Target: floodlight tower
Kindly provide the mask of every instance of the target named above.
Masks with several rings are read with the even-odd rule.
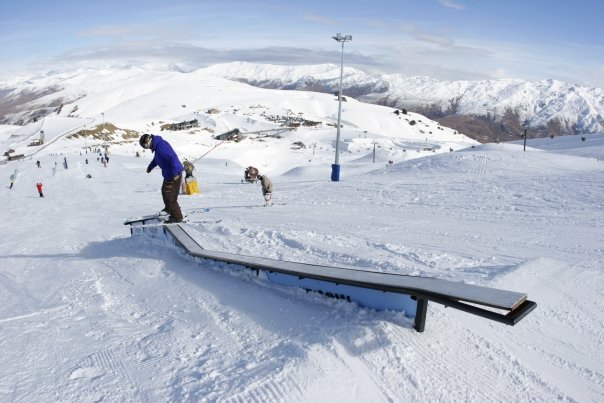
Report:
[[[331,37],[341,44],[342,49],[341,54],[341,70],[339,87],[338,98],[338,109],[337,132],[336,142],[335,157],[335,162],[332,166],[331,179],[333,181],[339,181],[340,166],[339,163],[339,150],[341,118],[342,89],[343,74],[344,48],[344,43],[352,40],[352,35],[343,35],[337,32],[336,36]]]

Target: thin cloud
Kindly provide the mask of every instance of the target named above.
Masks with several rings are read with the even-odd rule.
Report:
[[[447,37],[425,34],[419,34],[414,36],[417,40],[442,47],[451,47],[455,45],[455,41],[450,38],[445,38]]]
[[[128,64],[142,62],[154,62],[177,63],[200,68],[213,64],[236,61],[244,61],[252,63],[287,64],[293,65],[335,63],[340,60],[340,53],[336,51],[320,51],[294,47],[284,47],[278,46],[249,49],[239,49],[217,50],[186,44],[175,44],[159,46],[146,43],[142,41],[133,41],[119,46],[88,48],[75,50],[61,54],[54,62],[68,62],[107,61],[119,64]],[[351,52],[346,55],[347,64],[362,66],[376,66],[375,58],[356,52]]]
[[[457,10],[464,10],[465,8],[466,7],[462,4],[454,2],[450,0],[439,0],[439,3],[443,6],[447,8],[449,8]]]
[[[303,18],[308,21],[316,22],[320,24],[326,25],[333,26],[337,25],[337,22],[335,20],[316,14],[309,13],[305,14]]]
[[[107,25],[103,25],[101,26],[97,26],[84,31],[79,32],[78,35],[85,37],[117,37],[134,34],[141,34],[141,28],[136,28],[123,26]]]
[[[147,25],[140,24],[120,25],[100,25],[92,27],[86,30],[79,31],[77,34],[79,37],[112,41],[117,42],[131,42],[132,40],[153,41],[157,44],[176,42],[184,42],[183,38],[195,35],[193,27],[189,24],[185,23],[180,23],[176,28],[165,24],[151,27]]]

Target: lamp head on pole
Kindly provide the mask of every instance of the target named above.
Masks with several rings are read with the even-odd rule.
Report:
[[[352,36],[350,35],[342,35],[341,33],[337,33],[335,37],[334,35],[332,38],[337,41],[340,42],[347,42],[352,40]]]

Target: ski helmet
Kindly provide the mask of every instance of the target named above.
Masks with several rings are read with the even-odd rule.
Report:
[[[140,137],[139,142],[139,143],[142,148],[149,149],[151,148],[152,136],[153,135],[148,134],[144,134]]]

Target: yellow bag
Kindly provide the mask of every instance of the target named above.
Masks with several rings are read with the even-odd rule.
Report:
[[[194,180],[190,182],[185,184],[185,192],[187,195],[191,195],[198,194],[199,192],[198,184],[196,180]]]

